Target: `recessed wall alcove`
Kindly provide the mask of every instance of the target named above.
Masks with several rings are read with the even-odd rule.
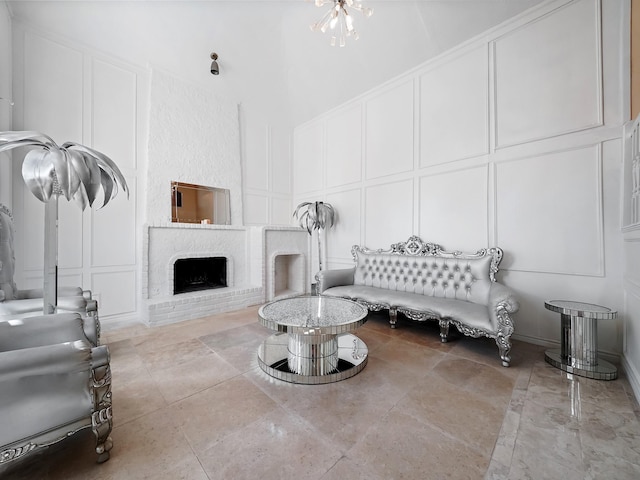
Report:
[[[273,299],[299,295],[305,292],[304,276],[305,268],[305,256],[299,253],[281,253],[273,255],[272,264],[273,280],[272,284],[273,290],[268,297]]]

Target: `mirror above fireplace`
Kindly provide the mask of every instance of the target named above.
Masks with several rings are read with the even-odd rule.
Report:
[[[193,223],[227,225],[231,225],[230,204],[230,193],[228,189],[218,188],[173,181],[171,183],[171,210],[172,222],[177,223]]]

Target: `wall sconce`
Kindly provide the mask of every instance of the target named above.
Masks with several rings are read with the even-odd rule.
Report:
[[[218,57],[218,53],[213,52],[210,56],[212,60],[211,66],[210,70],[213,75],[218,75],[219,73],[219,66],[217,62]]]

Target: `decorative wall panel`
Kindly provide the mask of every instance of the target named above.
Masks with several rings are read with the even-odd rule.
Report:
[[[573,3],[497,39],[495,44],[496,144],[500,147],[584,129],[602,124],[602,76],[600,52],[599,4],[598,0],[582,0]]]
[[[413,179],[369,187],[365,189],[365,230],[364,245],[373,248],[388,248],[390,244],[407,239],[413,232],[414,197],[413,192]]]
[[[271,201],[271,224],[276,225],[290,225],[292,221],[292,216],[293,208],[290,201],[291,200],[278,198],[273,197]]]
[[[58,234],[59,238],[58,247],[58,264],[60,268],[81,268],[83,265],[83,223],[84,219],[83,212],[73,200],[69,202],[65,198],[61,198],[58,203],[59,208],[58,219]],[[45,205],[40,202],[40,208],[44,211]],[[43,237],[43,246],[44,244],[44,235]]]
[[[603,275],[603,241],[600,149],[597,145],[583,148],[534,157],[498,164],[496,178],[497,240],[499,245],[513,255],[512,269],[539,272],[548,272],[578,275]]]
[[[130,194],[129,198],[122,192],[103,209],[91,209],[92,229],[91,237],[92,241],[92,267],[134,265],[136,260],[135,248],[136,244],[136,229],[137,191],[135,178],[125,177],[130,188]]]
[[[246,113],[242,115],[244,147],[243,158],[245,162],[244,177],[244,187],[250,189],[258,189],[267,190],[269,187],[268,159],[269,161],[269,130],[267,124],[261,121],[253,115]]]
[[[48,135],[59,144],[69,141],[83,142],[83,57],[79,51],[66,47],[37,35],[25,33],[24,78],[24,129],[39,131]]]
[[[422,75],[420,79],[420,131],[421,157],[420,166],[424,167],[488,153],[488,47],[484,45],[460,56],[456,57]]]
[[[326,162],[327,166],[326,177],[327,187],[339,186],[360,181],[361,177],[362,141],[362,120],[360,104],[350,108],[342,110],[327,118],[326,125],[327,138],[326,143],[327,147]]]
[[[366,178],[371,179],[412,170],[413,166],[414,142],[414,90],[413,81],[408,81],[390,89],[386,89],[377,95],[366,101],[365,106],[366,118],[365,122],[366,162]]]
[[[420,236],[426,241],[430,241],[441,245],[447,250],[475,251],[480,248],[488,246],[488,217],[487,213],[488,203],[488,170],[487,165],[469,169],[420,178],[419,229]]]
[[[244,194],[244,223],[248,225],[265,225],[268,221],[268,198],[266,195],[250,194]]]
[[[290,150],[291,136],[289,131],[283,131],[284,129],[272,126],[271,131],[272,132],[270,145],[271,149],[271,160],[270,164],[271,176],[271,188],[274,193],[286,195],[291,195],[291,155]]]
[[[91,289],[97,300],[99,305],[99,313],[100,317],[136,312],[136,299],[137,293],[135,275],[135,271],[131,271],[117,272],[104,272],[92,274]]]
[[[357,189],[327,195],[327,201],[332,204],[336,211],[337,217],[337,221],[333,228],[327,231],[328,257],[347,261],[351,260],[351,247],[355,244],[359,244],[361,237],[361,221],[362,217],[361,196],[361,190]]]
[[[93,147],[109,156],[122,169],[136,169],[136,147],[137,117],[136,113],[137,79],[136,74],[105,62],[93,60],[92,87],[92,119]]]
[[[314,123],[296,130],[294,134],[294,155],[297,160],[297,166],[294,180],[297,194],[304,194],[322,189],[323,132],[323,127],[322,123]]]

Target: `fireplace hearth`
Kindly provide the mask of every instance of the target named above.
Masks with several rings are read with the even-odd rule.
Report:
[[[174,282],[173,294],[177,294],[205,290],[227,287],[227,257],[204,257],[202,258],[184,258],[176,260],[174,264]]]

